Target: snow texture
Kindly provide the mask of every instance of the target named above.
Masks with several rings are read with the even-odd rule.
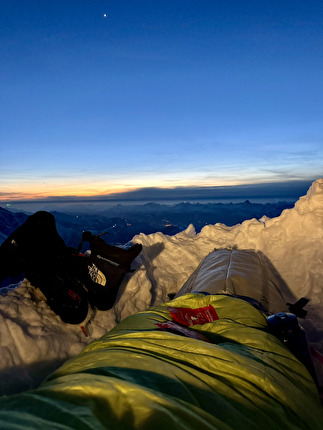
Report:
[[[173,236],[168,236],[158,233],[148,235],[140,234],[134,237],[132,242],[143,244],[143,250],[131,266],[137,270],[127,275],[121,286],[115,306],[108,312],[90,310],[87,320],[83,324],[86,335],[79,325],[64,324],[48,307],[41,292],[25,280],[13,288],[1,290],[0,305],[0,395],[16,393],[36,386],[51,372],[66,360],[78,354],[89,342],[100,337],[122,320],[135,312],[147,309],[151,305],[158,304],[169,300],[168,294],[176,293],[205,256],[216,248],[224,248],[253,249],[261,251],[271,262],[277,274],[284,282],[286,286],[284,293],[286,301],[294,302],[302,296],[312,299],[307,306],[308,316],[300,322],[306,330],[311,345],[323,354],[323,178],[313,183],[306,195],[300,198],[292,209],[285,209],[278,218],[264,217],[245,221],[232,227],[223,224],[207,225],[197,235],[193,225]],[[314,362],[322,385],[322,370],[319,362]]]

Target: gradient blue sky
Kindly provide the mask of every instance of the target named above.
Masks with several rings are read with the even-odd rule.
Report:
[[[143,187],[216,186],[297,180],[313,180],[323,175],[323,1],[301,0],[2,0],[0,14],[0,146],[0,196],[1,200],[52,196],[105,194],[132,190]]]

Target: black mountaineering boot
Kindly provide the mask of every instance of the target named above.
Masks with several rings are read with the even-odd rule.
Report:
[[[124,249],[107,244],[100,236],[96,236],[89,232],[84,232],[82,236],[82,241],[88,241],[90,244],[91,252],[90,256],[85,257],[87,271],[83,279],[88,291],[88,299],[90,304],[100,310],[105,310],[109,309],[114,305],[120,285],[126,273],[130,271],[132,261],[138,256],[142,249],[142,244],[136,244],[128,249]]]
[[[101,239],[99,240],[92,240],[90,243],[91,251],[91,255],[94,257],[103,258],[112,262],[113,264],[122,268],[127,272],[130,271],[132,261],[139,255],[142,249],[142,244],[134,244],[130,249],[125,249],[114,246],[107,244]]]
[[[50,308],[65,322],[75,324],[82,322],[86,317],[88,310],[87,292],[78,278],[78,274],[73,266],[73,259],[71,251],[57,232],[55,218],[50,212],[40,211],[32,215],[5,240],[1,246],[0,256],[2,260],[0,274],[1,278],[23,272],[32,285],[39,288],[44,295]]]

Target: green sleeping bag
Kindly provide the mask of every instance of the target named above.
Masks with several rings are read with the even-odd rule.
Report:
[[[157,306],[129,317],[100,339],[92,343],[80,354],[67,362],[50,376],[38,389],[13,396],[0,398],[0,429],[34,429],[74,429],[141,429],[165,430],[196,429],[249,429],[294,429],[323,429],[323,413],[316,386],[306,369],[277,338],[267,332],[267,324],[265,316],[244,300],[224,295],[187,294],[161,306]],[[179,331],[161,329],[156,323],[164,323],[172,320],[169,307],[199,309],[210,305],[215,309],[218,319],[204,324],[199,323],[186,328],[187,333]],[[201,339],[189,336],[198,335]]]

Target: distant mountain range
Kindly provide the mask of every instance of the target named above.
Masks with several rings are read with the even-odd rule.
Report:
[[[6,237],[27,219],[27,215],[21,212],[20,213],[16,213],[12,212],[0,207],[0,245]]]
[[[171,205],[152,203],[137,205],[117,205],[104,210],[99,214],[52,212],[56,219],[58,231],[67,245],[77,247],[80,241],[82,232],[88,230],[96,234],[104,232],[108,232],[104,239],[111,244],[124,244],[128,242],[137,234],[142,233],[149,234],[159,231],[168,235],[173,235],[185,229],[189,224],[193,224],[197,233],[206,225],[220,223],[230,226],[240,223],[247,219],[255,218],[259,219],[265,215],[271,218],[279,216],[284,209],[293,207],[294,203],[284,201],[273,203],[252,203],[246,201],[241,203],[183,203]],[[13,231],[26,220],[27,214],[20,212],[14,212],[0,207],[0,244]]]

